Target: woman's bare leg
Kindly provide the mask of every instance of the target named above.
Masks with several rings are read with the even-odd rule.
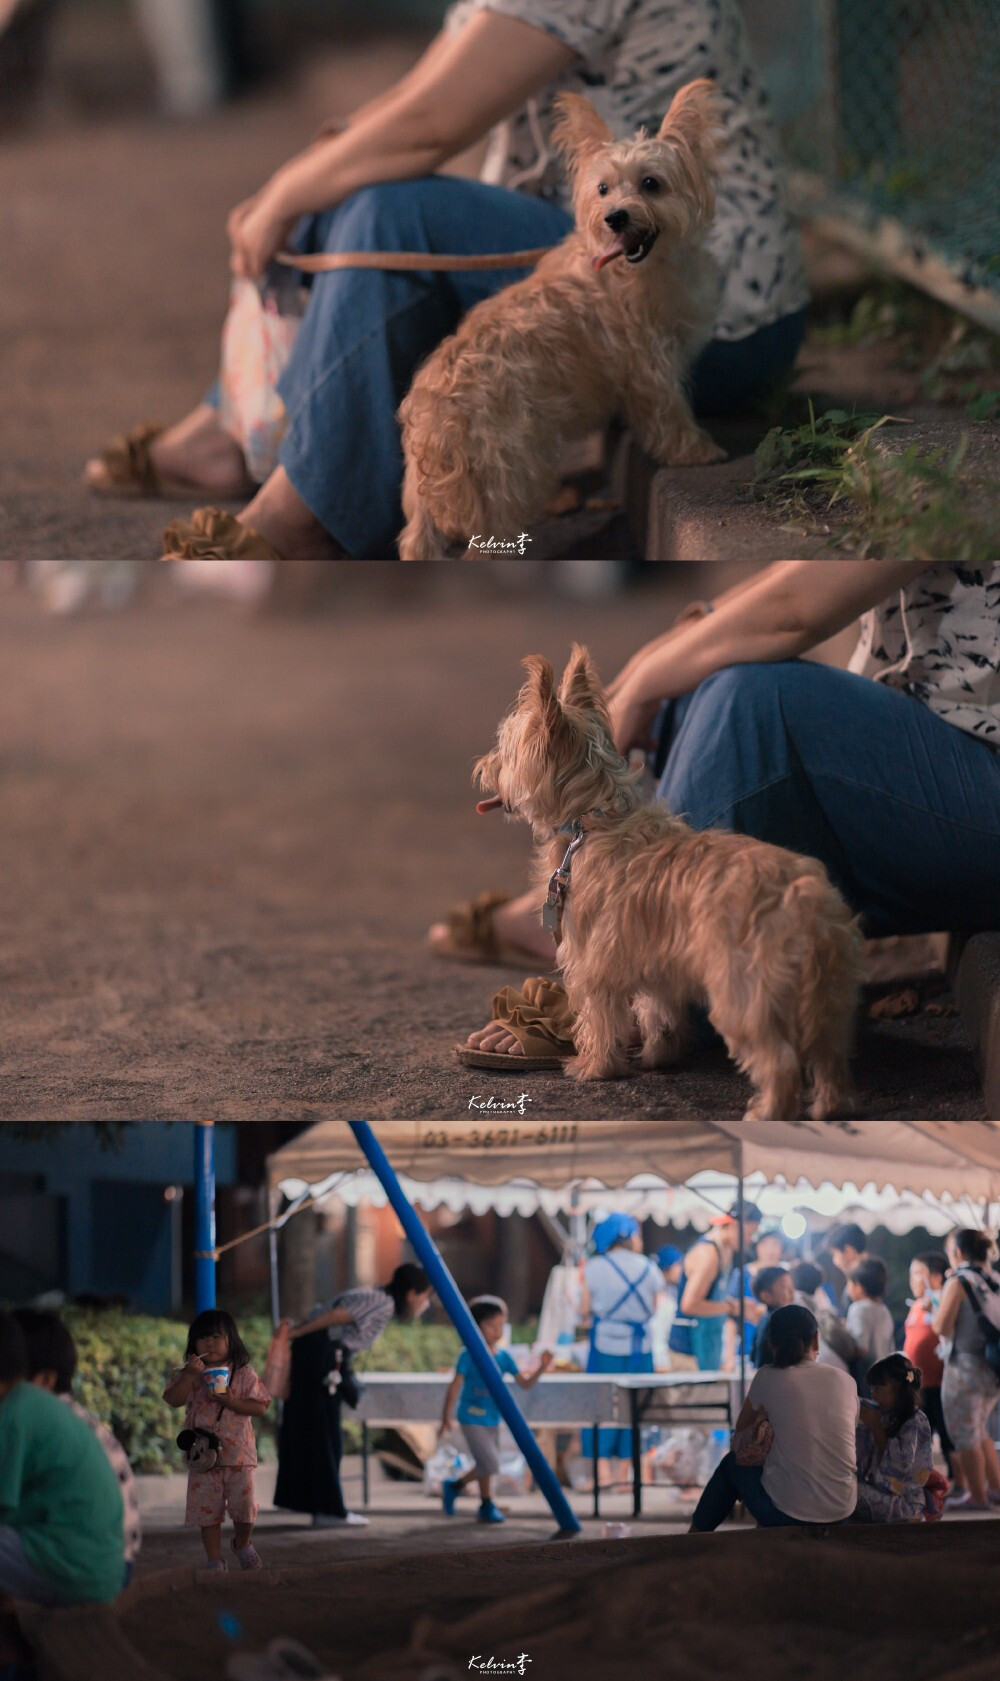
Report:
[[[217,409],[203,402],[176,424],[166,429],[151,445],[151,458],[161,477],[223,500],[235,500],[251,494],[255,486],[248,474],[242,451],[233,437],[222,429]],[[96,490],[108,489],[110,480],[107,468],[99,457],[86,462],[84,481]]]
[[[502,944],[516,947],[527,955],[545,959],[550,967],[553,953],[552,937],[542,929],[537,892],[528,892],[498,907],[493,913],[493,925],[497,938]],[[450,931],[446,923],[435,923],[428,931],[428,943],[432,950],[448,951],[451,943]]]
[[[319,522],[295,490],[284,469],[278,467],[238,516],[240,522],[260,533],[284,560],[328,560],[344,557],[344,551]]]

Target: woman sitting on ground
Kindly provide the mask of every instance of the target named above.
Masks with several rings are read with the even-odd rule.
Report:
[[[858,1504],[855,1517],[862,1522],[920,1522],[925,1518],[927,1482],[933,1470],[933,1441],[930,1423],[920,1406],[921,1373],[904,1354],[896,1352],[870,1366],[865,1376],[871,1399],[861,1402],[857,1435]]]
[[[655,133],[678,89],[698,77],[714,78],[721,92],[723,144],[712,248],[722,275],[714,335],[692,368],[692,404],[701,417],[740,410],[792,367],[801,341],[807,295],[799,241],[785,198],[777,140],[734,0],[461,0],[448,9],[442,30],[410,73],[282,167],[228,218],[233,272],[256,280],[284,245],[304,252],[415,251],[476,256],[558,244],[572,227],[568,181],[551,143],[554,99],[565,90],[586,95],[616,135],[628,136],[644,123]],[[402,457],[396,411],[416,368],[474,304],[524,276],[526,269],[500,269],[464,273],[343,270],[318,275],[279,393],[289,417],[277,468],[260,488],[251,483],[241,450],[219,423],[217,390],[166,432],[139,426],[87,465],[86,480],[92,488],[249,500],[237,521],[213,508],[171,528],[170,551],[191,557],[392,558],[401,526]],[[495,126],[480,182],[436,173]]]
[[[975,568],[905,562],[856,560],[832,562],[787,561],[768,566],[709,603],[695,605],[667,632],[639,650],[608,687],[613,734],[620,752],[649,751],[657,798],[697,829],[726,828],[820,859],[871,937],[950,930],[973,933],[1000,925],[1000,562]],[[506,963],[555,959],[552,938],[542,929],[536,892],[515,898],[484,894],[429,931],[430,947],[440,956]],[[860,637],[847,671],[801,658],[861,616]],[[523,1055],[512,1010],[467,1040],[476,1051]]]
[[[730,1515],[737,1501],[742,1501],[760,1526],[840,1523],[852,1516],[857,1500],[855,1433],[859,1404],[855,1385],[849,1374],[817,1362],[819,1343],[817,1319],[808,1309],[794,1303],[775,1310],[768,1330],[773,1361],[756,1372],[737,1422],[736,1438],[770,1424],[774,1439],[762,1464],[741,1464],[732,1450],[724,1457],[702,1494],[692,1518],[692,1532],[715,1531]]]

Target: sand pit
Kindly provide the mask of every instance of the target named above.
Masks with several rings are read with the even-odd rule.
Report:
[[[273,1635],[294,1633],[346,1681],[415,1681],[465,1676],[474,1653],[507,1662],[527,1653],[530,1681],[619,1681],[624,1674],[645,1681],[704,1681],[705,1675],[795,1676],[802,1681],[842,1681],[843,1676],[906,1676],[908,1681],[995,1681],[1000,1602],[987,1588],[1000,1565],[1000,1527],[971,1522],[933,1528],[903,1527],[812,1532],[732,1530],[716,1536],[523,1545],[448,1555],[400,1556],[244,1577],[211,1577],[193,1570],[173,1570],[140,1580],[113,1609],[25,1614],[25,1627],[39,1662],[41,1681],[220,1681],[232,1651],[260,1651]]]

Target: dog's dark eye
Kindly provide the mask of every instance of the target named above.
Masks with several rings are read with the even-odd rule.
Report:
[[[661,185],[660,181],[656,178],[652,176],[647,176],[642,178],[641,185],[642,189],[650,194],[659,192]]]
[[[599,196],[606,196],[609,190],[608,184],[602,181],[597,188]]]

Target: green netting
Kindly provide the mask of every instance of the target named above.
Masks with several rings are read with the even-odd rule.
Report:
[[[792,163],[820,178],[830,195],[849,203],[872,223],[889,216],[904,226],[920,254],[935,253],[947,259],[964,282],[1000,291],[1000,0],[807,0],[799,0],[793,52],[787,34],[782,45],[799,70],[797,109],[785,133]]]

